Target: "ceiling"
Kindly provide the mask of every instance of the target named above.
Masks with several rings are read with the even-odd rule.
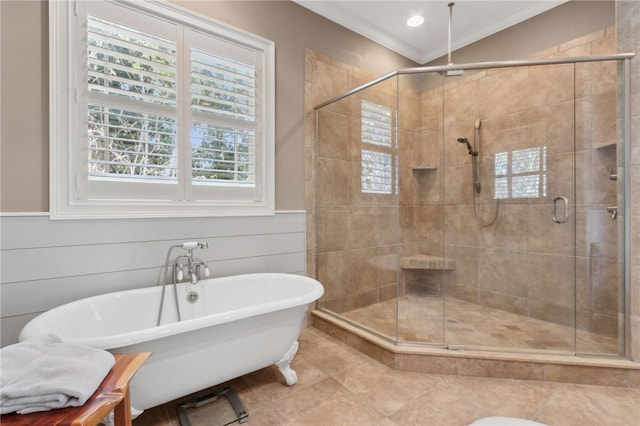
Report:
[[[378,0],[293,0],[298,4],[384,46],[420,64],[425,64],[448,53],[449,1],[434,0],[418,1]],[[451,9],[452,15],[452,51],[456,50],[562,4],[568,0],[496,0],[492,1],[478,0],[457,0]],[[407,18],[415,14],[421,14],[425,19],[424,24],[419,27],[411,28],[406,25]]]

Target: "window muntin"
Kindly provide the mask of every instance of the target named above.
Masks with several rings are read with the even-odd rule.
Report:
[[[392,118],[392,112],[390,108],[367,101],[362,99],[361,104],[361,141],[363,145],[361,152],[361,193],[392,194],[394,189],[393,166],[393,160],[391,149],[393,145]]]
[[[52,87],[62,87],[51,96],[52,107],[52,217],[105,217],[240,214],[273,214],[274,208],[274,47],[272,42],[213,22],[171,4],[94,1],[90,2],[53,2],[50,6],[50,26],[56,54],[52,54]]]
[[[392,166],[392,157],[390,153],[380,152],[362,149],[361,152],[361,189],[363,193],[391,194],[393,177]]]
[[[390,108],[372,103],[362,99],[361,104],[361,138],[362,142],[381,146],[392,147],[392,121]]]
[[[545,197],[547,194],[546,188],[547,184],[547,161],[546,157],[547,151],[546,147],[536,147],[519,150],[515,150],[510,152],[500,152],[495,154],[494,170],[495,174],[495,199],[518,198],[536,198]]]

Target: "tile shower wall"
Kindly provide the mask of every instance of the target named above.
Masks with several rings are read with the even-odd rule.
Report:
[[[622,298],[618,256],[618,234],[622,221],[613,221],[605,208],[616,205],[619,182],[611,180],[610,175],[616,171],[616,63],[594,63],[575,65],[575,87],[573,65],[563,65],[495,70],[476,73],[444,85],[444,138],[443,149],[445,257],[456,259],[456,270],[445,274],[447,295],[520,314],[564,325],[576,327],[618,337],[618,306]],[[480,175],[484,190],[478,197],[478,212],[482,222],[489,223],[495,210],[494,191],[494,155],[499,152],[510,152],[536,147],[546,147],[546,193],[536,197],[502,199],[496,225],[484,228],[474,222],[470,158],[465,148],[455,143],[456,137],[465,136],[473,141],[475,119],[481,119],[481,146]],[[538,57],[588,56],[615,52],[615,30],[609,28],[541,53]],[[551,223],[550,204],[555,195],[566,195],[572,202],[574,178],[576,227],[555,224]],[[441,89],[423,93],[427,102],[441,98]],[[577,259],[574,267],[574,239]],[[427,137],[432,130],[424,130]],[[574,299],[577,311],[574,316]]]
[[[338,102],[319,112],[318,138],[323,141],[317,148],[316,224],[317,230],[317,278],[325,285],[326,293],[319,305],[337,312],[342,312],[395,297],[397,285],[396,250],[398,214],[397,195],[393,189],[390,194],[365,193],[361,191],[361,167],[362,155],[360,102],[361,98],[395,112],[396,86],[393,80],[357,95]],[[365,82],[371,77],[344,66],[325,62],[321,56],[310,54],[309,63],[313,72],[323,76],[328,67],[343,78],[331,80],[333,85],[336,81]],[[318,84],[314,86],[314,94],[322,96],[330,92],[337,95],[347,88],[327,87]],[[391,157],[395,155],[395,147],[375,147]]]
[[[401,75],[397,88],[402,93],[399,109],[399,201],[397,214],[390,204],[354,202],[359,176],[359,114],[359,97],[353,96],[322,110],[318,135],[323,142],[315,153],[315,134],[307,134],[307,201],[309,221],[307,270],[316,272],[328,291],[321,303],[338,313],[395,296],[396,277],[389,269],[396,254],[393,239],[397,220],[400,257],[427,254],[456,259],[456,269],[445,273],[404,270],[398,278],[410,290],[441,294],[443,276],[450,296],[573,327],[575,317],[578,327],[617,337],[618,306],[621,300],[617,234],[621,221],[612,221],[605,208],[616,204],[617,184],[608,177],[616,169],[615,64],[580,64],[575,69],[570,65],[498,70],[471,74],[443,86]],[[470,157],[463,146],[451,142],[461,135],[473,140],[475,118],[482,118],[483,161],[480,169],[486,193],[493,193],[493,154],[499,151],[527,148],[532,140],[546,145],[549,167],[559,172],[548,179],[546,198],[502,201],[498,222],[491,228],[480,228],[473,220]],[[313,129],[313,106],[371,79],[366,73],[308,50],[307,55],[307,129]],[[615,28],[609,28],[539,53],[537,57],[588,56],[615,52]],[[575,130],[576,218],[577,288],[574,293],[573,227],[554,229],[549,226],[549,200],[559,193],[572,195]],[[495,205],[493,199],[481,197],[479,213],[485,222],[491,218]],[[392,99],[379,102],[395,102],[395,91],[377,87],[382,96],[387,90]],[[318,210],[314,206],[316,172],[320,178],[317,190]],[[475,100],[478,88],[486,95]],[[383,267],[371,259],[385,259]],[[523,96],[509,96],[517,90]],[[577,300],[577,316],[572,309]],[[360,234],[365,240],[352,239]],[[414,90],[421,83],[423,91]]]

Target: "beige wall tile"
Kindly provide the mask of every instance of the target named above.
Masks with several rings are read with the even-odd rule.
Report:
[[[574,105],[573,101],[569,101],[550,105],[544,105],[529,110],[528,116],[529,134],[529,140],[532,146],[546,146],[548,155],[564,152],[573,152],[574,148],[573,138],[574,132]]]
[[[477,85],[472,82],[461,86],[465,90],[460,93],[478,104],[478,109],[476,118],[488,119],[526,110],[531,97],[529,91],[530,83],[529,76],[530,70],[523,68],[512,68],[503,70],[503,72],[489,74],[484,78],[479,79]],[[457,121],[466,119],[475,122],[473,115],[464,115],[464,111],[458,110],[453,110],[457,113]],[[473,90],[473,93],[469,93],[468,90]]]
[[[394,368],[403,371],[411,371],[427,373],[442,374],[459,375],[466,367],[467,359],[438,356],[431,356],[427,357],[418,355],[401,354],[397,354],[395,360]]]
[[[552,105],[568,101],[573,101],[574,95],[574,68],[572,64],[563,64],[561,65],[528,67],[527,74],[523,78],[527,79],[520,85],[528,87],[528,95],[524,98],[528,101],[527,108],[534,108],[548,105]]]
[[[575,281],[574,256],[550,255],[531,253],[529,254],[530,270],[530,282],[534,284],[529,286],[528,293],[529,298],[566,307],[572,307],[574,304],[575,296],[574,283]]]
[[[545,365],[545,380],[569,383],[588,384],[608,386],[627,386],[628,382],[628,371],[621,369],[602,368],[581,366],[561,365]]]
[[[530,311],[528,299],[525,297],[520,297],[508,295],[480,289],[478,293],[478,300],[480,305],[494,308],[525,316],[529,316]]]
[[[560,53],[574,48],[578,46],[591,44],[591,42],[599,40],[606,36],[605,28],[603,30],[591,33],[586,35],[582,37],[577,38],[568,42],[560,44],[558,49]]]
[[[617,100],[615,91],[610,90],[595,94],[591,97],[592,105],[592,120],[593,146],[597,147],[616,142],[616,106]]]
[[[487,248],[509,248],[515,250],[527,250],[527,237],[529,233],[529,206],[525,205],[508,205],[504,204],[499,207],[499,214],[494,226],[483,228],[480,229],[480,245]],[[496,203],[493,200],[486,205],[477,205],[478,216],[483,223],[489,223],[493,217],[497,208]],[[473,217],[467,220],[473,221]]]
[[[444,97],[448,100],[445,104],[444,113],[444,123],[445,129],[462,125],[467,126],[463,129],[458,129],[465,131],[461,134],[471,134],[476,117],[479,118],[479,105],[477,101],[478,91],[478,82],[474,80],[466,81],[464,83],[445,87]]]
[[[354,145],[353,140],[359,136],[352,133],[354,126],[352,125],[353,117],[331,111],[320,110],[318,113],[318,136],[322,143],[318,145],[317,157],[323,157],[346,160],[354,160],[360,156],[355,157],[351,147]]]
[[[318,204],[322,206],[331,205],[347,205],[351,204],[352,185],[356,184],[352,181],[351,168],[351,162],[347,161],[328,158],[318,158],[317,163],[318,182],[316,195]]]
[[[633,388],[637,388],[640,389],[640,370],[631,370],[628,372],[629,380],[629,387]]]
[[[479,262],[479,270],[478,285],[480,289],[491,292],[500,293],[507,295],[521,297],[526,297],[528,293],[527,283],[529,282],[528,264],[529,264],[527,253],[500,248],[484,249],[483,248]]]
[[[343,208],[324,207],[320,206],[317,210],[317,231],[318,253],[346,250],[349,246],[347,237],[349,229],[348,218],[349,215],[347,210]]]
[[[572,328],[575,326],[575,314],[573,306],[560,305],[554,303],[529,299],[529,314],[531,317]],[[569,343],[567,350],[571,350],[573,343]],[[540,336],[538,337],[542,338],[544,337]]]
[[[480,359],[469,359],[466,363],[465,368],[461,374],[464,375],[486,377],[494,377],[525,380],[544,380],[544,366],[540,364],[524,362],[504,361]]]
[[[477,286],[479,253],[475,248],[458,245],[445,245],[445,257],[449,258],[456,259],[456,269],[451,271],[447,271],[445,275],[445,283],[449,286],[461,286],[474,290],[477,300]]]

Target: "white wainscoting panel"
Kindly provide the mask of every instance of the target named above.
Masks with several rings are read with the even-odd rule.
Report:
[[[47,216],[38,215],[0,216],[0,292],[1,346],[17,342],[17,335],[25,323],[38,314],[59,305],[90,296],[111,292],[156,285],[160,283],[167,250],[173,245],[186,241],[205,241],[210,248],[196,251],[197,257],[208,262],[213,277],[259,272],[305,273],[305,213],[301,211],[277,212],[274,216],[240,217],[136,219],[51,221]],[[172,258],[182,250],[176,249]]]

